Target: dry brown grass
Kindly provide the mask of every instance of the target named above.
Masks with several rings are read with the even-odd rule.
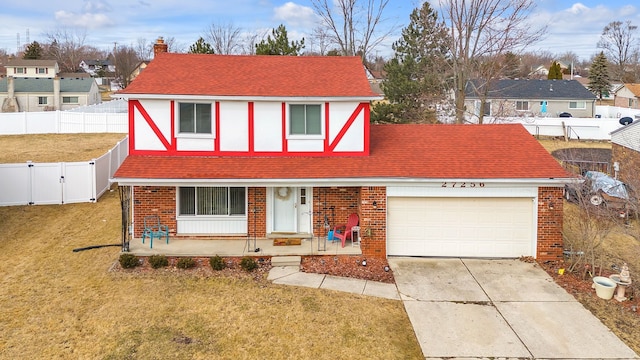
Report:
[[[632,279],[636,284],[633,288],[638,289],[634,294],[636,301],[640,295],[640,269],[640,222],[633,218],[627,226],[621,220],[607,233],[600,247],[599,254],[601,258],[600,265],[604,271],[614,272],[610,268],[613,263],[620,266],[625,262],[628,264]],[[640,354],[640,308],[633,312],[615,300],[604,300],[594,296],[594,291],[590,289],[573,294],[580,303],[597,317],[634,351]],[[611,148],[611,143],[607,141],[568,141],[553,139],[540,140],[540,142],[549,152],[565,148]],[[565,216],[564,237],[570,237],[581,236],[573,232],[576,228],[568,225],[568,221],[575,217],[577,212],[577,205],[565,202],[564,210]]]
[[[45,134],[23,135],[8,135],[0,136],[0,163],[22,163],[27,161],[40,162],[65,162],[84,161],[99,157],[115,146],[117,142],[123,139],[127,135],[123,134]]]
[[[3,255],[0,266],[0,358],[147,359],[256,359],[315,358],[320,359],[373,358],[422,359],[419,346],[401,302],[330,291],[284,286],[246,279],[162,273],[145,274],[108,271],[119,256],[119,248],[111,247],[74,253],[72,249],[91,245],[119,243],[120,226],[119,201],[116,192],[106,193],[97,203],[42,206],[0,207],[0,251]]]
[[[538,140],[541,145],[550,153],[554,151],[559,149],[572,148],[600,148],[611,149],[611,141],[596,141],[572,140],[566,141],[563,139],[551,137],[543,137]]]

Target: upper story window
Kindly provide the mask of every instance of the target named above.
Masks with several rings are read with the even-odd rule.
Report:
[[[37,68],[36,71],[37,74],[47,74],[47,68]]]
[[[179,116],[178,114],[179,122],[178,127],[179,133],[206,134],[212,134],[212,109],[211,104],[201,103],[180,103],[179,106]]]
[[[529,109],[529,102],[527,101],[516,101],[516,110],[521,111],[528,111]]]
[[[569,109],[586,109],[586,102],[584,101],[570,101],[569,104]]]
[[[317,104],[289,104],[289,135],[322,135],[321,105]]]
[[[210,216],[214,215],[223,216],[246,215],[246,188],[242,187],[179,187],[179,215]]]
[[[77,96],[64,96],[62,99],[62,103],[65,104],[78,104],[79,102],[79,97]]]

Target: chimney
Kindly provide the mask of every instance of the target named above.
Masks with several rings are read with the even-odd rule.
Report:
[[[157,41],[156,42],[153,47],[154,54],[154,58],[160,53],[164,53],[168,52],[168,46],[164,41],[163,37],[158,37]]]
[[[14,98],[15,87],[14,82],[14,77],[12,76],[8,76],[7,79],[7,90],[8,92],[7,97],[10,98]]]
[[[60,93],[60,78],[56,76],[56,77],[53,78],[53,89],[54,93],[53,97],[54,101],[54,109],[56,110],[60,110],[60,104],[61,100]]]

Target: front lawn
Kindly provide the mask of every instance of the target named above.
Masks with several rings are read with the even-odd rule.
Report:
[[[77,252],[72,249],[93,245],[119,243],[120,229],[119,199],[116,191],[107,193],[96,203],[40,206],[0,207],[0,252],[2,256],[0,263],[0,357],[9,359],[30,358],[115,359],[201,359],[314,358],[318,359],[375,358],[420,359],[421,351],[401,302],[330,291],[277,285],[248,278],[194,275],[182,270],[143,273],[110,270],[119,257],[119,247],[113,247]]]

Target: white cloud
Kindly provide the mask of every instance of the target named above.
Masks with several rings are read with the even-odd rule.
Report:
[[[316,20],[316,17],[313,10],[309,7],[296,4],[292,2],[288,2],[283,5],[274,9],[274,19],[292,26],[301,26],[312,27]]]
[[[55,19],[60,22],[64,25],[84,27],[89,29],[98,28],[114,24],[114,21],[110,19],[107,15],[98,13],[90,13],[78,14],[62,10],[55,12]]]
[[[583,13],[589,11],[589,8],[581,3],[574,3],[571,8],[567,10],[569,12],[574,14],[578,14]]]

